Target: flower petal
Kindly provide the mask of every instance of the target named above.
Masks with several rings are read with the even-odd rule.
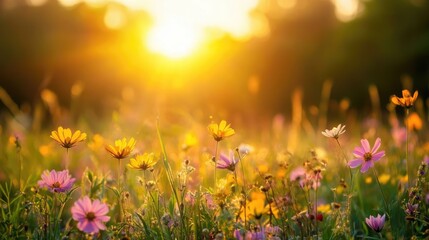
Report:
[[[370,145],[367,139],[361,139],[361,144],[364,150],[364,152],[369,152],[371,151],[370,146]]]
[[[363,173],[367,172],[369,168],[374,166],[374,165],[373,161],[368,161],[364,163],[363,163],[362,167],[360,171]]]
[[[372,159],[373,161],[377,161],[381,159],[381,158],[385,156],[385,151],[381,151],[372,155]]]
[[[375,154],[381,145],[381,139],[379,138],[377,138],[373,147],[371,151],[372,154]]]
[[[348,165],[352,168],[355,168],[359,166],[363,163],[363,159],[359,158],[358,159],[354,159],[350,161],[349,161]]]

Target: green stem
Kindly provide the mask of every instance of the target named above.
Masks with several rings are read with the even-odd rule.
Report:
[[[163,156],[163,161],[164,167],[166,171],[168,180],[174,196],[176,203],[176,205],[180,212],[180,216],[181,222],[180,220],[182,227],[180,228],[181,234],[181,235],[185,234],[185,238],[186,237],[189,237],[189,234],[187,233],[187,229],[181,206],[181,204],[176,190],[176,186],[171,167],[168,161],[168,156],[166,151],[164,142],[163,142],[159,127],[159,122],[157,119],[156,126],[158,138],[160,142],[161,147]]]
[[[218,149],[219,141],[216,141],[215,151],[214,160],[214,188],[213,188],[215,192],[217,187],[216,184],[217,180],[216,176],[217,166]]]
[[[68,169],[69,161],[69,156],[68,151],[69,153],[69,148],[66,148],[65,164],[65,169]]]
[[[406,159],[406,168],[407,172],[408,188],[412,187],[411,186],[411,182],[410,169],[408,155],[408,136],[409,138],[408,122],[409,110],[410,109],[406,108],[406,118],[405,122],[406,126]]]
[[[247,205],[247,192],[246,194],[247,188],[245,178],[245,173],[243,163],[243,159],[239,151],[237,151],[237,152],[239,159],[241,167],[242,173],[243,182],[243,186],[242,193],[244,197],[244,226],[246,230],[247,228],[247,209],[246,211]]]
[[[318,239],[318,224],[317,213],[318,215],[317,208],[317,201],[318,185],[317,187],[318,183],[318,177],[316,174],[316,180],[315,195],[315,203],[314,201],[315,209],[315,218],[316,234],[316,239]]]
[[[123,214],[122,197],[122,192],[121,177],[121,170],[122,166],[121,161],[118,157],[118,170],[117,175],[118,193],[118,198],[119,216],[119,220],[121,224],[123,220]]]
[[[58,222],[57,209],[57,193],[54,193],[53,198],[53,204],[52,208],[54,224],[53,225],[53,229],[54,238],[57,238],[57,229],[59,229],[59,226],[57,226]],[[59,239],[59,236],[58,237]]]
[[[349,216],[350,233],[353,232],[352,226],[351,221],[352,223],[351,205],[351,195],[353,192],[354,184],[353,173],[351,169],[348,165],[347,157],[337,137],[336,140],[344,159],[346,163],[346,166],[349,170],[350,178],[350,182],[349,193],[347,197],[347,212]],[[362,203],[362,200],[361,201]]]
[[[387,214],[390,220],[389,210],[389,207],[387,203],[386,198],[382,189],[381,185],[379,181],[377,172],[375,168],[373,166],[372,170],[378,185],[381,192],[382,196],[386,211],[387,211]]]
[[[348,162],[347,157],[344,152],[342,147],[338,139],[339,138],[335,138],[336,141],[340,149],[346,164],[346,166],[349,170],[350,178],[350,185],[352,182],[353,177],[351,168],[348,166]]]

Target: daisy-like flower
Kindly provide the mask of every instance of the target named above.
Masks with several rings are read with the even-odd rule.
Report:
[[[78,221],[77,225],[78,229],[86,233],[93,234],[97,233],[101,230],[107,229],[104,223],[110,220],[110,217],[105,215],[110,211],[107,205],[101,202],[97,199],[92,202],[88,196],[84,196],[86,197],[80,199],[76,201],[71,209],[72,216],[74,220]]]
[[[220,158],[216,163],[216,167],[220,169],[227,169],[234,173],[236,165],[239,161],[239,158],[236,158],[233,151],[230,151],[229,156],[229,157],[223,154],[220,154]]]
[[[409,108],[413,106],[418,96],[418,91],[415,91],[412,97],[410,93],[408,90],[402,90],[402,98],[398,97],[395,95],[391,97],[391,102],[395,104],[396,105],[401,106],[405,108]]]
[[[331,138],[338,139],[340,135],[341,135],[346,131],[345,128],[347,126],[339,124],[337,127],[334,127],[330,130],[327,129],[321,133],[326,137]]]
[[[155,157],[154,153],[149,153],[151,154],[145,153],[142,155],[138,155],[134,158],[132,158],[131,157],[130,162],[127,166],[132,169],[140,170],[144,171],[148,169],[153,167],[157,162],[157,160]]]
[[[63,147],[68,149],[76,145],[77,143],[85,140],[87,136],[86,133],[83,133],[79,130],[75,131],[77,132],[72,133],[71,129],[68,128],[64,129],[64,128],[60,126],[57,131],[52,131],[50,137],[56,141]]]
[[[115,158],[119,160],[120,159],[126,158],[133,150],[135,146],[136,142],[133,137],[127,143],[127,139],[125,138],[121,138],[123,139],[116,140],[114,146],[110,145],[106,146],[105,149]]]
[[[353,153],[356,158],[357,159],[350,160],[348,164],[351,168],[355,168],[361,165],[362,165],[361,171],[362,173],[366,172],[369,168],[374,166],[374,162],[378,161],[379,160],[383,157],[385,156],[385,151],[383,151],[377,152],[379,148],[381,145],[381,139],[377,138],[375,142],[374,146],[371,150],[369,143],[367,139],[362,139],[361,141],[361,145],[363,146],[359,146],[354,149]]]
[[[72,187],[75,181],[75,178],[72,178],[68,170],[59,171],[59,172],[52,170],[50,172],[46,170],[42,173],[41,177],[42,179],[38,181],[38,184],[40,188],[46,188],[50,191],[55,193],[60,192],[65,192],[69,191]]]
[[[213,123],[209,124],[208,129],[209,131],[212,135],[216,142],[217,141],[218,142],[222,140],[227,137],[229,137],[235,134],[235,132],[225,120],[222,120],[219,124]]]
[[[251,201],[247,201],[246,207],[246,211],[243,210],[245,209],[241,209],[240,218],[243,219],[253,219],[258,221],[262,220],[263,216],[270,215],[270,214],[277,218],[279,213],[279,209],[276,207],[274,203],[269,203],[271,204],[266,203],[266,198],[263,192],[253,192],[251,195]]]
[[[365,220],[368,226],[372,229],[377,232],[381,232],[384,226],[385,222],[385,214],[382,216],[381,217],[379,213],[376,218],[375,216],[374,218],[371,214],[368,219],[367,217]]]

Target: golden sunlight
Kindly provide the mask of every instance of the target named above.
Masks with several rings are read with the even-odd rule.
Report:
[[[160,53],[168,57],[173,59],[177,59],[185,57],[192,53],[198,46],[201,41],[201,37],[200,32],[196,29],[189,26],[184,25],[171,22],[172,23],[164,23],[155,25],[148,34],[143,41],[147,43],[147,47],[153,52]]]
[[[227,34],[233,38],[239,40],[248,39],[252,37],[261,37],[269,34],[269,28],[264,15],[257,11],[260,0],[206,0],[202,1],[188,0],[159,0],[155,1],[127,0],[58,0],[63,6],[71,6],[80,2],[84,2],[90,6],[97,7],[103,5],[111,5],[117,3],[131,10],[142,10],[148,13],[152,19],[153,24],[144,38],[142,42],[150,51],[162,54],[170,58],[176,59],[185,57],[195,52],[201,44],[217,38]],[[104,19],[106,27],[113,29],[121,28],[125,21],[125,17],[120,9],[109,7],[107,11]]]
[[[359,10],[359,4],[358,0],[332,0],[336,8],[335,12],[338,19],[342,21],[349,21],[353,19],[355,17]]]

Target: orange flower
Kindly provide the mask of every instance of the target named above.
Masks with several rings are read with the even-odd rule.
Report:
[[[115,141],[115,146],[109,145],[105,148],[114,158],[118,159],[122,159],[127,157],[133,150],[135,146],[136,142],[134,139],[135,138],[132,138],[127,142],[126,138],[124,138]]]
[[[407,125],[409,130],[418,130],[422,129],[423,123],[421,119],[417,113],[411,113],[406,120]]]
[[[77,143],[85,140],[87,135],[78,130],[72,134],[71,130],[68,128],[64,129],[60,126],[59,128],[58,126],[58,131],[52,131],[50,137],[56,141],[63,147],[68,149],[69,148],[73,147]]]
[[[403,90],[402,93],[403,98],[400,98],[395,95],[391,97],[391,102],[395,104],[396,105],[408,108],[412,107],[418,96],[418,91],[415,91],[412,97],[410,93],[408,90]]]
[[[216,141],[220,141],[227,137],[229,137],[235,134],[235,132],[225,120],[222,120],[219,124],[213,123],[209,124],[208,129],[209,131],[212,135],[215,140]]]

